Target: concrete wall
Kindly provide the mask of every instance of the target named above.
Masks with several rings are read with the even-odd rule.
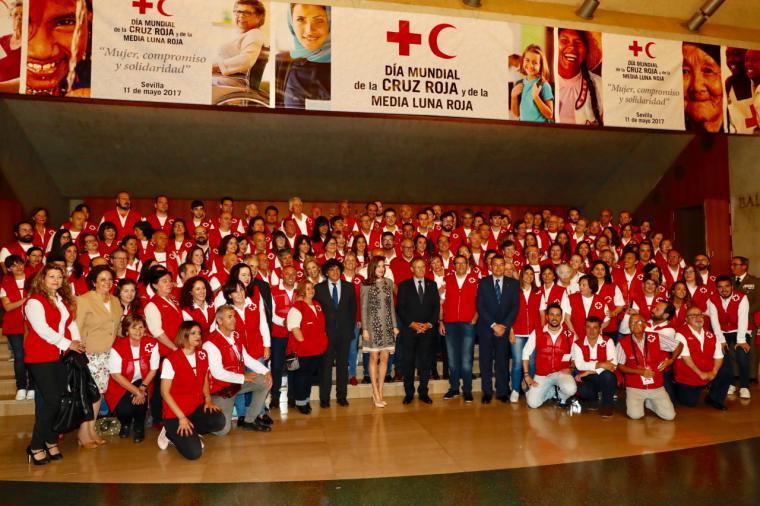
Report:
[[[756,276],[760,271],[760,141],[757,137],[745,137],[731,136],[729,140],[729,160],[732,227],[732,246],[734,255],[744,256],[750,259],[750,269]]]

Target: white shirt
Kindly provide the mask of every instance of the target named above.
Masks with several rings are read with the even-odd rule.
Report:
[[[523,350],[522,355],[522,360],[529,360],[531,355],[535,351],[536,345],[536,333],[534,329],[530,334]],[[563,331],[563,327],[561,327],[555,334],[549,329],[548,325],[545,325],[542,330],[548,332],[548,333],[554,344],[559,336]]]
[[[271,339],[264,304],[259,303],[257,307],[259,314],[259,331],[262,337],[263,345],[265,347],[271,347]],[[242,321],[245,322],[245,307],[248,305],[253,303],[250,298],[246,298],[246,306],[239,308],[232,304],[230,304],[235,310]],[[222,296],[223,303],[217,305],[219,297],[215,301],[215,306],[217,310],[223,305],[227,304]],[[214,322],[213,327],[216,328],[216,322]]]
[[[327,280],[327,285],[330,298],[332,301],[334,287],[337,291],[337,296],[339,302],[341,299],[341,292],[342,294],[341,287],[341,281],[334,282],[330,280]]]
[[[22,297],[24,297],[24,295],[25,277],[21,279],[16,279],[16,284],[19,290]],[[8,295],[5,290],[5,289],[0,287],[0,298],[7,297],[8,297]]]
[[[679,332],[675,334],[676,341],[684,345],[679,357],[690,357],[690,351],[688,346],[686,337]],[[698,333],[695,329],[691,328],[692,332],[697,339],[701,350],[704,350],[704,340],[705,336],[704,329],[701,329]],[[722,359],[723,355],[722,348],[719,342],[716,344],[713,356],[714,359]]]
[[[721,329],[717,310],[711,300],[707,300],[707,312],[710,319],[712,328],[720,343],[726,343],[724,333],[736,332],[736,338],[737,344],[741,344],[746,343],[746,336],[748,331],[749,313],[749,303],[746,296],[740,301],[738,309],[737,328],[725,330]],[[724,311],[728,306],[732,297],[727,298],[720,297]]]
[[[608,351],[608,360],[617,366],[617,360],[613,349],[615,341],[609,340],[605,343],[601,335],[596,340],[595,346],[591,347],[589,343],[588,338],[584,338],[584,343],[589,349],[589,362],[585,361],[581,347],[577,343],[573,343],[571,352],[571,356],[576,368],[580,371],[594,371],[600,375],[605,369],[595,367],[600,347],[606,346],[611,348]]]
[[[226,370],[223,365],[221,352],[217,346],[209,340],[206,340],[203,345],[203,349],[207,352],[208,356],[209,370],[211,374],[215,379],[229,383],[239,384],[243,384],[245,380],[244,374]],[[267,374],[270,370],[260,362],[249,355],[244,344],[242,352],[242,359],[246,367],[258,374]],[[225,336],[220,332],[218,332],[232,347],[239,360],[238,350],[234,345],[234,340],[232,336]]]
[[[116,373],[121,374],[122,370],[122,357],[116,350],[112,348],[109,355],[108,364],[109,373],[114,374]],[[151,371],[159,369],[159,361],[158,346],[154,346],[151,351],[149,362]],[[139,363],[135,363],[132,378],[126,378],[131,383],[143,379],[139,365]],[[130,346],[133,362],[139,362],[141,342],[140,346]]]
[[[160,376],[161,380],[165,379],[169,380],[174,379],[175,373],[171,364],[170,360],[164,360],[163,363]],[[183,354],[189,363],[194,373],[197,375],[196,362],[196,357],[194,352],[188,355],[183,352]]]
[[[5,247],[4,246],[0,252],[0,262],[4,262],[7,257],[11,255],[11,252]],[[33,243],[26,244],[21,242],[17,242],[26,253],[33,245]]]
[[[55,303],[61,315],[59,324],[57,329],[51,328],[47,323],[45,316],[45,311],[42,303],[35,299],[30,299],[26,304],[24,310],[27,322],[38,335],[44,340],[50,344],[55,346],[62,351],[68,350],[72,340],[78,341],[81,339],[75,318],[72,320],[68,328],[71,335],[71,340],[65,338],[66,322],[70,314],[62,299],[57,293]]]

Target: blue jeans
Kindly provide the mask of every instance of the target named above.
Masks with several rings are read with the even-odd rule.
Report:
[[[750,354],[740,349],[734,349],[737,342],[737,332],[726,332],[724,335],[728,348],[727,352],[724,357],[725,361],[728,363],[729,367],[734,368],[733,363],[736,363],[739,375],[739,382],[740,388],[748,388],[750,381]],[[752,336],[749,332],[746,336],[746,342],[752,345]],[[733,385],[733,377],[731,383]]]
[[[351,342],[349,346],[348,366],[349,374],[349,378],[356,377],[357,372],[358,356],[358,345],[359,341],[358,338],[360,334],[360,328],[356,327],[354,332],[355,336]]]
[[[527,341],[529,336],[525,335],[517,335],[515,338],[515,343],[510,345],[512,359],[511,372],[511,390],[519,393],[521,390],[521,384],[523,376],[523,363],[522,361],[523,349]],[[532,378],[535,374],[535,353],[533,353],[530,358],[529,363],[529,373]]]
[[[465,322],[444,323],[446,333],[445,337],[448,359],[450,390],[459,392],[459,382],[461,377],[462,383],[462,389],[464,393],[472,393],[473,348],[474,344],[475,325]]]
[[[252,401],[252,392],[245,393],[239,394],[235,397],[234,407],[234,411],[237,416],[244,416],[246,412]],[[266,405],[264,405],[261,410],[258,416],[264,415],[266,412]],[[262,357],[259,360],[260,363],[266,365],[267,360]],[[252,370],[245,366],[245,372],[253,372]]]

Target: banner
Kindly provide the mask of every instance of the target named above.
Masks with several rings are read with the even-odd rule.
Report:
[[[357,113],[417,115],[624,128],[747,134],[760,133],[760,50],[580,30],[573,28],[523,24],[449,14],[438,14],[253,0],[0,0],[0,93],[212,106],[262,107]]]
[[[683,102],[682,48],[680,42],[634,36],[603,34],[603,54],[609,63],[605,69],[604,84],[605,124],[609,126],[679,130],[684,130],[685,124]]]

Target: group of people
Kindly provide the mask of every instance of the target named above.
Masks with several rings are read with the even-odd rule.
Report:
[[[629,212],[621,212],[615,224],[608,209],[588,220],[572,207],[563,218],[547,210],[528,212],[514,221],[509,208],[483,213],[422,208],[415,214],[407,204],[396,210],[371,201],[357,217],[345,201],[329,219],[315,205],[308,216],[299,197],[290,198],[286,216],[270,204],[261,215],[256,203],[246,205],[244,216],[234,216],[234,199],[221,198],[217,215],[209,218],[204,201],[192,201],[189,218],[172,217],[166,195],[154,198],[154,212],[145,217],[133,209],[130,194],[120,191],[113,207],[96,222],[87,204],[79,204],[61,227],[50,227],[46,210],[39,208],[14,227],[15,241],[0,249],[3,277],[0,297],[4,310],[3,331],[12,350],[18,400],[35,399],[35,425],[27,456],[36,466],[62,459],[54,426],[66,384],[65,353],[86,353],[90,373],[102,395],[92,412],[110,412],[121,421],[120,437],[144,441],[148,412],[159,432],[158,447],[173,445],[190,460],[202,456],[202,434],[227,435],[235,418],[238,429],[269,433],[287,376],[287,403],[304,415],[311,413],[311,385],[318,384],[320,407],[329,408],[334,387],[338,406],[349,406],[348,387],[357,384],[359,349],[363,360],[363,383],[371,384],[373,405],[385,408],[384,383],[403,379],[405,403],[430,403],[429,378],[438,378],[439,357],[450,385],[443,399],[473,402],[474,346],[478,343],[482,404],[518,402],[522,394],[531,409],[552,401],[575,410],[580,405],[611,417],[619,389],[624,387],[627,416],[641,419],[647,408],[666,421],[675,418],[674,405],[696,406],[705,390],[705,403],[723,411],[727,394],[747,399],[758,369],[755,347],[760,319],[757,279],[748,273],[749,260],[734,256],[729,277],[713,275],[707,255],[697,255],[688,265],[670,241],[644,220],[635,224]],[[89,419],[80,426],[78,444],[91,450],[106,443]]]

